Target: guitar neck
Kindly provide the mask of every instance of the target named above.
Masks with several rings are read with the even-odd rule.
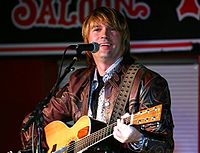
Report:
[[[112,136],[113,132],[113,128],[117,125],[117,122],[116,122],[114,123],[113,123],[101,129],[96,131],[85,137],[76,142],[75,141],[75,146],[76,150],[75,148],[76,151],[80,151],[87,148],[92,146],[106,139],[111,136]],[[126,124],[130,123],[130,118],[132,117],[128,117],[124,119]]]
[[[54,153],[70,152],[72,151],[76,152],[83,151],[92,146],[109,137],[113,134],[113,129],[117,124],[117,122],[115,122],[100,129],[76,141],[71,142],[68,146],[66,146],[55,152]],[[161,117],[162,105],[162,104],[155,106],[138,112],[124,119],[124,122],[125,124],[140,125],[148,123],[153,122],[159,121]]]
[[[109,137],[112,135],[114,126],[118,123],[114,123],[101,129],[83,138],[76,142],[75,143],[75,149],[77,152],[82,150],[87,149],[87,148],[92,146]]]
[[[124,119],[124,122],[125,124],[140,125],[148,123],[153,122],[159,121],[161,117],[162,105],[163,104],[159,104],[159,105],[143,110],[136,113]],[[94,145],[95,144],[111,136],[112,135],[114,126],[116,126],[117,122],[115,122],[85,137],[79,141],[76,142],[76,147],[79,151],[82,150],[87,147],[87,148]]]

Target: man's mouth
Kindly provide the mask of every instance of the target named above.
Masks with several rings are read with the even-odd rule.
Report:
[[[101,43],[100,46],[106,46],[110,47],[112,45],[109,43]]]

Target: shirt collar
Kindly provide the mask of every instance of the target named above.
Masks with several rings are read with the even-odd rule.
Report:
[[[122,57],[121,57],[117,60],[105,71],[106,73],[103,77],[103,79],[104,83],[109,80],[112,76],[114,71],[115,71],[116,68],[122,60],[124,58]],[[93,81],[96,81],[94,82],[98,81],[97,76],[97,69],[95,69],[94,77]]]

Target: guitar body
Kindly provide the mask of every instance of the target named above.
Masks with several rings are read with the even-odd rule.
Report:
[[[79,153],[86,150],[90,147],[106,139],[112,135],[113,129],[117,124],[117,122],[107,125],[107,127],[105,123],[92,119],[87,116],[82,116],[72,127],[68,127],[67,125],[60,121],[54,121],[48,124],[44,129],[47,144],[49,148],[48,153]],[[138,112],[134,114],[133,114],[125,119],[125,123],[128,124],[136,125],[140,125],[152,122],[160,121],[161,116],[162,104],[155,106]]]
[[[92,119],[87,116],[82,116],[71,128],[61,121],[54,121],[50,123],[44,128],[46,139],[47,144],[49,148],[48,153],[51,153],[56,151],[63,147],[68,146],[71,144],[69,143],[75,142],[89,135],[95,131],[102,128],[103,126],[104,128],[106,124],[103,123]],[[76,152],[75,150],[71,152]]]

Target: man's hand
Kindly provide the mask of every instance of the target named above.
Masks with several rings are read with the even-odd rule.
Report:
[[[113,134],[114,138],[121,142],[122,143],[138,142],[142,136],[142,135],[137,129],[132,126],[124,124],[124,118],[125,118],[130,114],[126,114],[122,116],[122,118],[117,120],[117,124],[114,128]]]

